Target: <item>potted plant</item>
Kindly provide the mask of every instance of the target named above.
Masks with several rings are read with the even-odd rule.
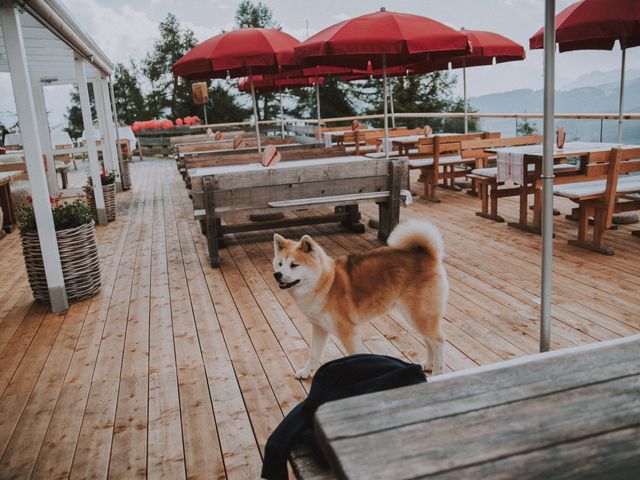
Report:
[[[106,213],[107,221],[113,221],[116,217],[116,174],[115,170],[108,172],[109,173],[101,171],[100,174]],[[87,197],[88,205],[93,213],[94,219],[97,219],[97,211],[93,188],[93,181],[91,175],[89,174],[87,179],[87,183],[84,188],[85,193]]]
[[[94,295],[101,289],[101,273],[94,222],[91,210],[83,199],[78,199],[72,202],[62,202],[60,195],[56,199],[50,198],[52,214],[68,301],[76,302]],[[30,196],[27,196],[27,202],[17,208],[17,216],[22,243],[23,253],[29,281],[34,297],[38,301],[50,301],[34,211]]]

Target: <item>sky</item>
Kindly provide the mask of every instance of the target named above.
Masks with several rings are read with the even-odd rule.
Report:
[[[338,21],[378,10],[382,5],[388,10],[424,15],[455,28],[495,31],[527,47],[527,57],[525,61],[471,69],[467,71],[469,97],[523,88],[542,89],[542,50],[528,51],[528,40],[543,24],[544,4],[542,0],[351,0],[265,0],[284,30],[301,40]],[[198,40],[202,41],[234,26],[234,12],[240,0],[61,0],[113,62],[126,62],[130,57],[138,61],[150,49],[157,34],[157,24],[170,12],[175,14],[181,23],[194,31]],[[556,65],[556,86],[560,88],[593,71],[612,71],[620,68],[620,49],[616,46],[613,51],[587,51],[558,54]],[[53,124],[57,124],[64,113],[63,100],[59,94],[49,93],[49,97],[55,105],[49,105]],[[627,69],[640,69],[640,47],[627,52]],[[0,112],[6,109],[4,97],[8,87],[8,79],[0,79]],[[574,0],[557,0],[558,13]],[[459,81],[457,93],[461,94],[462,87]]]

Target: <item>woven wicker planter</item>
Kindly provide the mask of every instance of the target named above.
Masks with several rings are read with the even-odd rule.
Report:
[[[122,189],[125,190],[129,190],[131,186],[130,169],[129,164],[131,163],[127,160],[123,160],[121,166],[121,175]]]
[[[93,222],[74,228],[58,231],[56,233],[67,297],[70,303],[76,302],[92,296],[99,292],[101,284],[101,272],[94,226]],[[49,302],[49,297],[41,250],[37,232],[30,232],[22,235],[22,247],[29,281],[35,300]]]
[[[102,187],[104,199],[107,221],[114,221],[116,218],[116,184],[114,183]],[[95,220],[97,220],[97,211],[95,203],[95,199],[93,193],[93,188],[87,193],[87,202],[93,214]]]

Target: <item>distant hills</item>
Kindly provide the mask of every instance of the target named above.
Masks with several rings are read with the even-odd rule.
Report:
[[[617,113],[619,97],[619,70],[608,72],[595,72],[581,77],[556,91],[556,113]],[[470,98],[470,104],[480,112],[493,113],[543,113],[543,90],[519,89],[510,91]],[[563,120],[558,122],[566,127],[570,139],[591,140],[600,140],[600,122],[585,120]],[[640,112],[640,70],[629,70],[626,75],[624,108],[625,112]],[[501,130],[504,135],[515,133],[515,120],[483,119],[481,123],[483,130]],[[625,142],[640,143],[640,121],[625,121],[623,136]],[[603,141],[614,141],[617,133],[617,121],[605,121],[603,128]],[[531,120],[541,131],[541,121]]]

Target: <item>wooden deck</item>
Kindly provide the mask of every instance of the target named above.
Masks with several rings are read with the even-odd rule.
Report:
[[[191,214],[191,202],[172,161],[148,161],[131,165],[133,190],[118,194],[118,220],[98,229],[104,281],[100,295],[72,306],[65,315],[48,313],[46,306],[32,303],[16,231],[0,242],[0,478],[126,478],[143,477],[258,478],[265,440],[286,413],[305,396],[310,383],[292,378],[306,360],[311,329],[287,292],[279,290],[271,275],[271,232],[239,235],[222,254],[222,269],[209,268],[205,240]],[[447,340],[447,370],[457,370],[538,352],[539,238],[474,216],[479,202],[462,193],[443,191],[441,205],[418,201],[400,213],[405,217],[427,217],[439,226],[445,237],[451,292],[445,325]],[[623,228],[607,235],[617,254],[610,258],[566,245],[577,225],[556,216],[552,345],[555,349],[640,333],[640,241]],[[417,335],[393,314],[377,320],[365,329],[365,346],[373,352],[420,360],[426,355]],[[359,236],[333,226],[291,229],[288,235],[312,234],[332,255],[361,250],[378,244],[372,229]],[[508,219],[517,218],[517,203],[510,199],[501,202],[501,214]],[[329,343],[324,361],[342,355],[342,346]],[[364,215],[375,214],[375,207],[365,207]],[[570,204],[558,204],[566,214]]]

